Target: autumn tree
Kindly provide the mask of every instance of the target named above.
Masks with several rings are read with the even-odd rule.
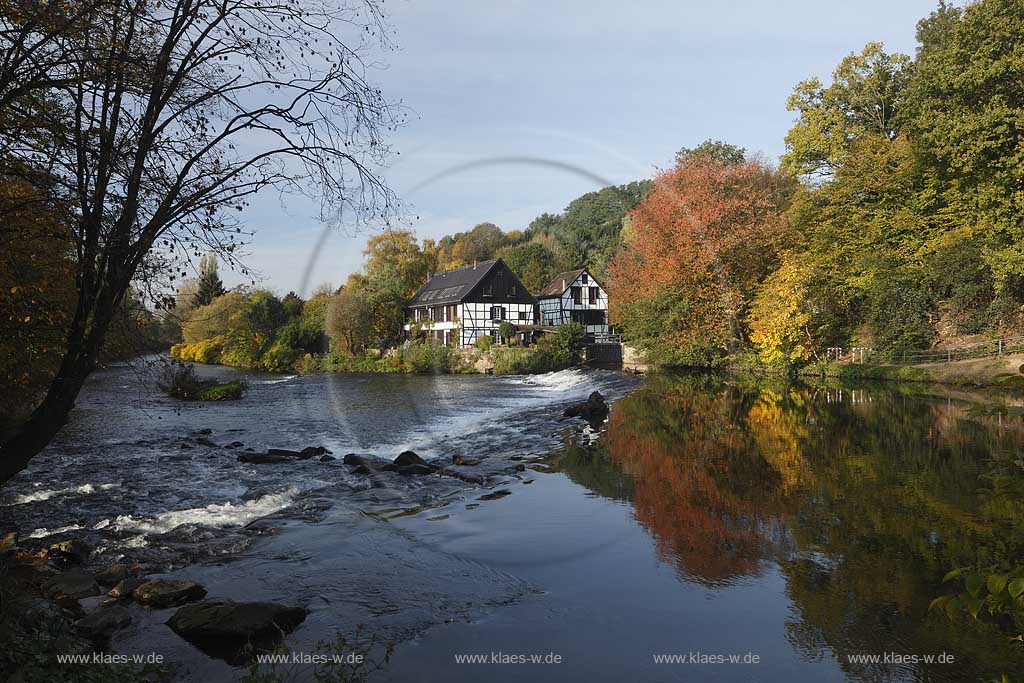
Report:
[[[655,358],[667,363],[708,364],[747,339],[746,314],[759,283],[778,266],[780,251],[789,235],[783,213],[791,185],[782,174],[756,161],[732,163],[705,156],[682,159],[675,168],[658,176],[652,190],[633,212],[632,237],[610,266],[609,296],[614,321],[622,325],[626,337],[642,346]]]
[[[110,324],[134,279],[161,263],[171,275],[182,273],[182,260],[208,250],[232,265],[241,233],[236,217],[254,195],[268,188],[315,191],[327,220],[385,219],[394,202],[391,193],[374,170],[388,153],[382,134],[401,122],[395,109],[369,80],[363,56],[387,38],[378,0],[296,0],[284,3],[243,0],[115,0],[85,6],[86,27],[56,25],[53,44],[71,45],[51,61],[21,58],[23,47],[48,30],[58,3],[23,2],[0,13],[0,55],[9,55],[0,75],[0,142],[6,174],[18,174],[39,187],[43,175],[56,198],[73,203],[71,237],[77,294],[59,368],[45,397],[0,449],[0,481],[15,476],[63,425],[94,363]]]
[[[372,329],[372,309],[369,302],[361,292],[344,289],[331,298],[327,308],[326,331],[335,350],[350,353],[359,353],[366,348]]]

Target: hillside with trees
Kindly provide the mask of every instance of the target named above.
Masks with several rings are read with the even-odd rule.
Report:
[[[1021,36],[1024,32],[1024,5],[1013,0],[985,0],[960,8],[945,4],[919,23],[917,55],[889,54],[876,42],[842,60],[827,85],[814,78],[798,84],[788,102],[797,119],[786,137],[786,152],[778,169],[745,155],[682,153],[675,167],[658,176],[653,192],[634,210],[631,234],[609,268],[613,320],[631,342],[647,350],[656,362],[716,366],[733,352],[752,347],[769,363],[801,364],[821,360],[827,347],[857,345],[895,354],[927,348],[970,335],[998,336],[1021,333],[1024,298],[1024,143],[1020,123],[1024,116]]]

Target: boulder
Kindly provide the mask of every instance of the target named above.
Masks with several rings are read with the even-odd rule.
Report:
[[[116,585],[130,576],[130,569],[125,564],[115,563],[102,570],[95,575],[96,582],[103,586],[111,587]]]
[[[294,458],[286,456],[267,453],[253,453],[245,452],[237,456],[237,461],[244,463],[255,464],[279,464],[293,462]]]
[[[324,454],[319,458],[320,462],[328,462],[338,460],[334,456],[326,454]]]
[[[67,598],[76,599],[99,594],[99,587],[91,574],[77,570],[60,573],[48,579],[43,586],[46,594],[56,599]]]
[[[50,558],[68,563],[72,563],[79,564],[89,557],[92,548],[87,544],[77,539],[70,539],[55,543],[49,546],[47,553]]]
[[[116,631],[129,625],[133,618],[124,606],[113,605],[96,611],[75,622],[76,630],[98,648],[105,649],[109,644],[111,635]]]
[[[212,599],[180,607],[166,623],[175,633],[198,647],[206,653],[232,661],[237,661],[241,655],[242,648],[251,643],[258,648],[265,648],[280,640],[283,633],[289,632],[305,620],[306,611],[302,608],[266,602],[256,602],[244,603],[221,599]]]
[[[432,467],[425,464],[411,464],[398,467],[397,472],[404,476],[419,476],[433,474],[436,470]]]
[[[569,417],[580,417],[586,420],[593,426],[601,424],[608,415],[609,409],[603,396],[597,390],[590,394],[587,401],[571,406],[564,411],[564,416]]]
[[[452,459],[453,465],[466,466],[475,466],[481,463],[481,458],[464,457],[466,456],[454,455]]]
[[[505,489],[501,489],[478,497],[478,500],[482,500],[487,501],[495,500],[511,495],[511,491]]]
[[[212,433],[212,429],[208,428],[203,428],[201,429],[196,431],[195,433],[199,435],[211,435]]]
[[[176,606],[202,599],[206,594],[206,589],[198,583],[189,580],[153,579],[143,583],[133,590],[132,595],[137,602],[145,606],[155,608],[163,608]]]
[[[359,466],[360,465],[370,466],[371,463],[369,459],[363,456],[353,453],[343,455],[342,462],[347,465]]]
[[[202,446],[217,448],[217,444],[211,440],[202,436],[195,439],[195,443]]]
[[[429,464],[425,461],[413,451],[403,451],[399,456],[394,459],[393,464],[399,467],[410,465],[425,465]]]
[[[238,441],[234,441],[223,446],[223,448],[228,449],[234,449],[243,447],[245,443]]]
[[[361,464],[352,469],[351,472],[353,474],[364,475],[368,475],[373,471],[366,465]]]
[[[127,600],[131,598],[135,589],[149,581],[147,578],[142,578],[128,577],[118,582],[107,594],[109,597],[120,600]]]
[[[301,454],[306,457],[311,457],[333,454],[330,450],[321,446],[310,446],[302,449]]]
[[[307,454],[303,451],[298,451],[290,449],[272,448],[268,448],[266,453],[276,456],[281,456],[298,459],[307,459],[313,457],[312,453]]]

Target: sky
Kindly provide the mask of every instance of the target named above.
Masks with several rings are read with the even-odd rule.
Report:
[[[405,206],[398,225],[413,229],[420,238],[437,238],[489,220],[506,230],[522,229],[543,212],[558,213],[575,197],[603,186],[647,178],[670,166],[677,150],[717,138],[775,160],[784,152],[784,137],[794,118],[785,103],[796,84],[815,75],[826,82],[839,60],[874,40],[889,50],[914,54],[916,22],[937,7],[937,0],[783,0],[662,1],[556,0],[387,0],[385,6],[397,49],[379,55],[386,64],[371,75],[387,96],[409,109],[409,122],[389,139],[397,154],[382,173]],[[257,198],[243,218],[255,233],[244,260],[266,287],[283,294],[291,290],[307,295],[320,284],[338,285],[361,266],[364,243],[379,227],[328,231],[325,241],[317,204],[272,193]],[[248,280],[222,269],[222,277],[229,287]]]

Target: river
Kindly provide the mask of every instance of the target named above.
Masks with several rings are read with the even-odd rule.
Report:
[[[996,564],[1021,557],[1022,500],[1005,491],[1023,490],[1021,417],[978,414],[968,396],[935,397],[893,384],[853,389],[742,382],[700,375],[655,376],[646,381],[609,371],[568,371],[533,377],[356,375],[271,376],[204,366],[205,376],[245,376],[251,389],[238,403],[182,404],[160,394],[136,367],[120,366],[95,373],[59,438],[0,494],[0,530],[14,528],[42,543],[75,536],[95,546],[94,567],[122,559],[145,564],[153,574],[196,579],[215,597],[283,602],[308,608],[308,619],[285,641],[293,652],[310,652],[339,634],[376,652],[391,644],[394,654],[370,679],[386,681],[568,680],[853,681],[962,681],[1024,670],[1021,645],[1011,643],[988,621],[954,620],[927,611],[950,568],[980,559]],[[453,455],[481,458],[481,464],[455,469],[487,478],[483,486],[444,476],[404,477],[394,473],[355,474],[339,460],[247,465],[236,459],[247,448],[312,446],[389,458],[409,448],[431,462],[450,463]],[[159,652],[178,680],[237,680],[247,671],[198,652],[165,626],[170,610],[147,611],[133,605],[134,622],[113,639],[117,653]],[[613,403],[609,421],[596,433],[561,411],[598,389]],[[288,670],[300,680],[312,679],[313,667],[299,663]]]

